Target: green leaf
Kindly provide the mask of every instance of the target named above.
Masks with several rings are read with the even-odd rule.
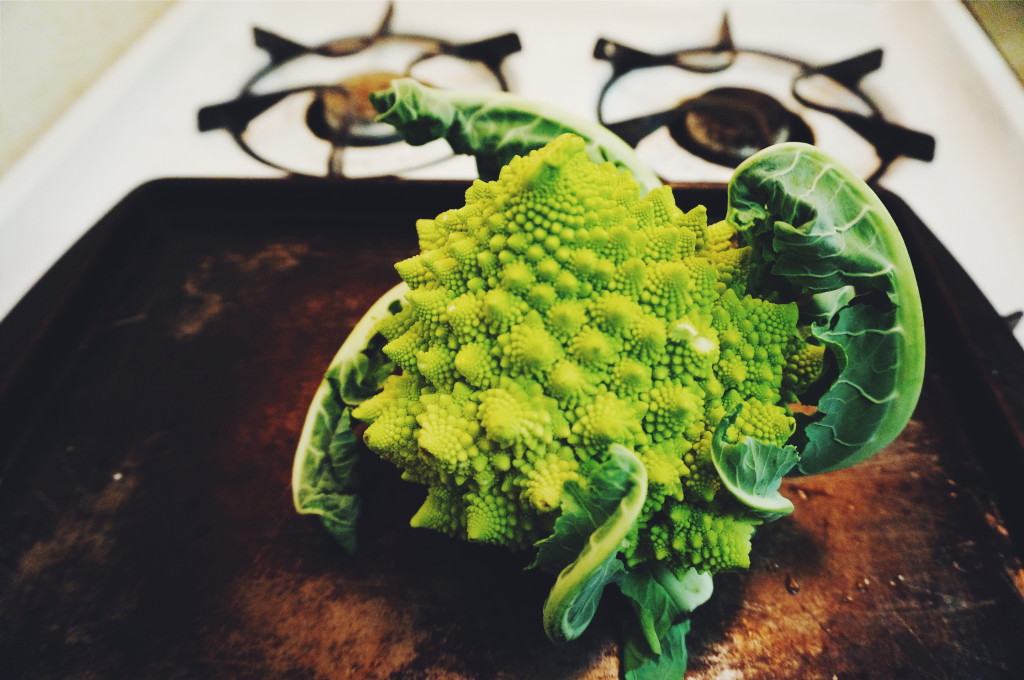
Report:
[[[359,455],[359,441],[352,428],[351,406],[342,409],[337,421],[334,434],[325,456],[308,455],[302,460],[305,467],[301,474],[302,484],[299,491],[302,514],[318,514],[328,531],[350,555],[356,548],[356,526],[359,512],[360,500],[355,491],[357,484],[355,470]]]
[[[656,562],[641,564],[631,569],[619,582],[619,589],[630,600],[637,618],[639,629],[647,643],[647,653],[655,656],[663,652],[663,640],[672,627],[683,621],[691,612],[710,598],[713,590],[713,582],[710,574],[698,572],[692,568],[680,579],[663,564]]]
[[[408,289],[404,284],[399,284],[377,301],[356,325],[331,362],[309,408],[297,448],[292,471],[292,490],[294,506],[299,513],[319,516],[330,534],[350,553],[355,549],[359,502],[355,469],[361,450],[361,443],[355,434],[351,408],[374,393],[393,370],[393,366],[381,351],[384,341],[374,330],[381,320],[394,312],[393,305],[403,298]]]
[[[813,296],[812,312],[818,319],[810,330],[837,358],[833,384],[819,402],[817,416],[799,425],[797,439],[806,442],[795,470],[801,474],[817,474],[854,465],[882,449],[902,431],[917,404],[923,381],[925,356],[924,327],[917,282],[898,227],[875,193],[856,175],[812,146],[789,142],[760,151],[738,167],[729,185],[727,219],[753,247],[751,281],[766,291],[781,292],[793,300],[804,294]]]
[[[623,654],[623,666],[625,680],[683,680],[688,663],[688,653],[684,639],[690,630],[690,620],[687,618],[670,627],[660,642],[660,653],[652,655],[648,652],[643,634],[634,629],[627,633]]]
[[[762,519],[775,519],[793,511],[794,505],[779,492],[781,480],[798,462],[800,458],[794,446],[781,447],[760,442],[748,437],[737,443],[725,442],[725,433],[732,423],[732,418],[723,418],[716,430],[712,440],[711,458],[724,486],[742,503],[755,511]]]
[[[623,573],[624,568],[617,556],[626,537],[635,525],[646,498],[647,476],[645,468],[634,453],[619,445],[611,445],[607,461],[599,466],[584,487],[574,482],[566,482],[562,503],[562,514],[556,522],[552,536],[538,543],[538,555],[532,566],[551,571],[561,570],[545,603],[543,613],[545,632],[552,641],[561,642],[575,639],[586,629],[594,615],[605,586],[614,581]]]
[[[339,391],[342,401],[351,406],[358,405],[376,393],[386,378],[394,372],[395,364],[382,352],[387,340],[379,334],[374,334],[368,341],[366,347],[343,364],[339,365],[337,376],[340,382]]]
[[[856,295],[856,291],[851,285],[834,290],[813,295],[801,310],[811,317],[827,320],[832,318],[851,302]]]
[[[632,680],[654,680],[681,679],[685,674],[687,662],[685,636],[690,628],[690,613],[710,598],[713,588],[712,576],[691,569],[679,578],[660,562],[641,564],[631,569],[619,582],[619,589],[631,602],[636,618],[626,622],[626,642],[623,655],[623,665],[626,678]]]
[[[661,181],[639,158],[634,149],[598,123],[550,106],[504,92],[464,92],[434,89],[423,85],[410,78],[394,80],[389,89],[371,93],[370,100],[379,113],[378,121],[393,125],[411,145],[419,145],[445,138],[455,153],[475,156],[480,177],[485,180],[496,179],[501,168],[513,158],[540,148],[563,133],[574,133],[585,140],[589,157],[596,162],[609,161],[630,172],[645,192],[662,185]]]

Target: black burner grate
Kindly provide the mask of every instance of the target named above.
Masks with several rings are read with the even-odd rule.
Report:
[[[506,58],[522,49],[518,34],[508,33],[469,43],[460,43],[423,35],[393,32],[391,25],[395,7],[389,3],[385,16],[372,34],[342,38],[311,47],[257,27],[254,31],[254,43],[269,56],[268,63],[251,77],[234,99],[202,108],[198,115],[199,131],[226,130],[243,151],[260,162],[294,175],[347,176],[348,156],[354,150],[397,146],[401,139],[390,126],[374,123],[375,113],[368,103],[368,92],[386,87],[396,77],[414,77],[434,87],[462,86],[470,80],[473,87],[509,90],[502,68]],[[451,156],[450,151],[441,155],[398,153],[368,174],[390,174],[437,162]],[[300,71],[304,63],[317,73],[298,77],[317,81],[282,87],[273,83],[285,79],[282,74],[289,69]],[[339,66],[348,59],[348,68],[339,68],[340,76],[325,81],[322,67],[326,62]],[[308,154],[324,156],[310,164]],[[300,135],[289,139],[283,132]]]
[[[870,144],[877,157],[877,167],[865,178],[872,183],[882,176],[893,161],[901,156],[930,162],[934,156],[935,139],[930,135],[901,126],[886,119],[877,103],[862,89],[861,80],[882,66],[881,48],[837,62],[816,66],[792,57],[755,49],[740,49],[734,43],[726,15],[716,42],[708,46],[653,54],[603,38],[595,44],[594,57],[611,63],[612,74],[601,90],[597,108],[598,120],[634,146],[664,126],[678,146],[704,160],[731,168],[753,153],[771,144],[786,141],[814,142],[813,128],[769,93],[742,87],[717,87],[683,100],[668,108],[610,123],[606,117],[608,95],[628,74],[659,67],[669,67],[696,74],[716,74],[731,68],[743,57],[752,57],[788,66],[796,71],[789,94],[799,105],[835,118]]]

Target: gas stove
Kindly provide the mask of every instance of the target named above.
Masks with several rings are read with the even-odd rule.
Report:
[[[751,2],[595,2],[566,0],[473,2],[367,0],[356,2],[179,3],[0,184],[2,315],[65,248],[128,191],[149,179],[168,176],[217,177],[331,176],[339,180],[396,174],[407,179],[467,179],[476,175],[471,159],[452,155],[444,143],[410,148],[373,120],[363,95],[396,75],[409,75],[440,88],[504,89],[604,123],[637,148],[639,154],[666,182],[726,182],[738,161],[760,146],[788,139],[813,142],[846,163],[866,179],[901,196],[952,251],[1003,315],[1024,308],[1018,262],[1024,260],[1024,228],[1010,201],[1024,172],[1024,91],[967,11],[957,2],[881,3],[853,0],[825,3]]]
[[[198,115],[199,131],[223,130],[229,133],[242,151],[261,163],[291,174],[348,178],[390,175],[447,160],[453,155],[442,141],[415,148],[404,143],[393,128],[375,121],[376,113],[369,101],[369,92],[386,88],[395,78],[410,77],[435,87],[479,91],[509,90],[502,66],[508,56],[521,50],[519,36],[511,32],[469,42],[457,42],[428,35],[396,32],[392,27],[395,5],[389,2],[381,23],[369,34],[343,36],[318,45],[306,45],[258,26],[253,31],[254,45],[267,54],[267,63],[248,79],[235,99],[201,108]]]
[[[843,161],[870,183],[878,180],[898,157],[931,161],[936,143],[932,135],[908,129],[890,121],[861,85],[862,80],[882,66],[883,50],[878,48],[827,64],[812,64],[787,54],[736,46],[726,14],[715,43],[654,54],[601,37],[595,46],[594,57],[611,63],[612,74],[602,88],[597,107],[597,119],[636,148],[643,144],[653,148],[645,155],[662,176],[680,181],[716,173],[699,160],[732,169],[753,153],[772,144],[793,141],[815,144]]]
[[[881,47],[830,63],[812,64],[787,54],[736,46],[726,13],[714,42],[655,54],[600,36],[593,47],[593,57],[611,64],[611,72],[598,91],[594,117],[633,146],[668,182],[707,181],[712,177],[727,179],[720,168],[732,169],[752,153],[776,142],[797,141],[819,145],[859,170],[869,182],[878,181],[894,160],[903,157],[929,161],[934,157],[934,137],[890,122],[860,82],[883,65]],[[253,31],[254,46],[266,53],[267,63],[252,76],[233,99],[201,108],[197,117],[200,131],[225,130],[248,156],[271,167],[293,174],[352,178],[397,173],[447,160],[452,154],[442,140],[423,148],[404,145],[394,130],[373,121],[376,113],[368,103],[367,92],[386,87],[394,78],[411,77],[432,86],[449,89],[509,90],[503,63],[523,46],[514,31],[465,43],[419,34],[397,33],[393,28],[395,5],[390,2],[377,29],[364,35],[346,35],[318,45],[306,45],[258,26]]]

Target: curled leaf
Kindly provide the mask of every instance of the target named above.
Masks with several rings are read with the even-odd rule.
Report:
[[[894,221],[875,193],[857,176],[812,146],[796,143],[775,145],[754,155],[738,167],[729,185],[727,219],[753,247],[751,282],[766,291],[780,292],[793,299],[810,294],[815,322],[810,331],[836,358],[834,381],[819,402],[816,416],[798,428],[797,439],[804,443],[796,469],[800,474],[815,474],[848,467],[876,453],[893,440],[908,422],[920,395],[925,362],[924,327],[919,292],[905,244]]]
[[[713,435],[711,451],[712,460],[724,486],[742,503],[764,519],[774,519],[792,512],[794,508],[793,504],[779,492],[781,480],[799,461],[799,456],[794,446],[781,447],[763,443],[747,437],[736,443],[726,442],[724,434],[731,424],[731,418],[724,418]]]
[[[374,393],[393,370],[393,365],[381,351],[383,343],[375,331],[380,320],[393,313],[392,306],[404,297],[407,290],[406,284],[399,284],[379,299],[356,325],[331,362],[308,410],[293,463],[292,480],[293,503],[300,514],[318,515],[331,535],[350,553],[355,550],[355,532],[359,509],[355,469],[361,444],[355,435],[351,408]]]
[[[635,180],[647,191],[662,185],[661,181],[623,140],[595,122],[556,108],[509,93],[448,91],[427,87],[412,79],[395,79],[389,89],[371,93],[370,101],[379,113],[378,121],[393,125],[409,144],[421,145],[437,139],[445,139],[455,153],[471,155],[476,158],[480,179],[496,180],[500,169],[513,158],[542,147],[564,133],[574,133],[584,139],[589,157],[596,162],[608,161],[631,172]]]
[[[639,458],[631,451],[620,445],[612,445],[609,449],[609,457],[587,481],[586,487],[571,481],[566,483],[562,503],[562,514],[556,522],[552,536],[540,542],[537,557],[533,565],[549,571],[561,570],[544,605],[543,615],[545,632],[552,641],[561,642],[576,639],[586,628],[592,619],[605,586],[620,577],[625,568],[617,556],[626,537],[635,525],[646,498],[647,488],[647,473]]]

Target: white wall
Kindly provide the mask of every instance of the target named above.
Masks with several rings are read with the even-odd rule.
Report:
[[[169,8],[172,0],[0,0],[0,174],[6,171],[95,80],[112,63]]]

